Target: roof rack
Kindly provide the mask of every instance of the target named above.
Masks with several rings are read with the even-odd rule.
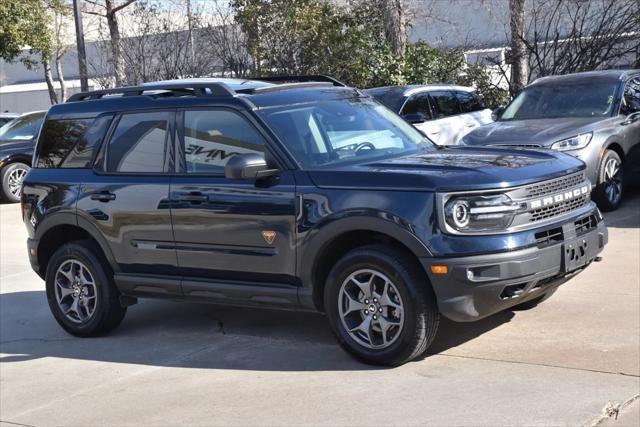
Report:
[[[144,92],[163,91],[168,92],[161,95],[179,96],[187,94],[198,96],[208,96],[227,97],[234,96],[236,93],[224,83],[217,83],[185,83],[155,84],[134,86],[106,89],[77,93],[68,98],[67,102],[100,99],[106,96],[120,94],[123,96],[139,96],[144,94]]]
[[[269,82],[291,83],[314,82],[327,82],[331,83],[335,86],[340,86],[344,87],[346,85],[340,81],[332,77],[324,75],[304,75],[298,76],[284,75],[279,76],[274,76],[254,77],[249,80],[257,80]]]

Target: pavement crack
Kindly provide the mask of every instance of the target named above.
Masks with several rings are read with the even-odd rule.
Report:
[[[587,372],[600,373],[604,374],[625,376],[635,378],[640,378],[640,375],[631,374],[623,372],[616,372],[584,368],[579,368],[539,363],[526,362],[509,360],[489,358],[470,356],[464,356],[460,355],[436,353],[437,354],[429,354],[429,356],[438,356],[458,358],[478,360],[498,362],[514,364],[528,365],[570,370]]]

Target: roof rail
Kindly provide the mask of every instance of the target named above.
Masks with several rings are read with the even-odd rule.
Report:
[[[346,85],[340,81],[332,77],[324,75],[304,75],[298,76],[284,75],[279,76],[274,76],[254,77],[249,80],[257,80],[269,82],[291,83],[312,82],[327,82],[331,83],[335,86],[340,86],[344,87]]]
[[[230,87],[223,83],[179,83],[155,84],[132,86],[99,90],[77,93],[68,98],[66,102],[71,102],[89,100],[100,99],[107,95],[121,94],[123,96],[142,96],[144,92],[161,91],[165,91],[169,93],[173,96],[178,96],[188,94],[199,96],[228,97],[237,95]],[[161,94],[165,96],[168,94]]]

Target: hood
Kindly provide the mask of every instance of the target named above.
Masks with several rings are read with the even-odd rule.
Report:
[[[530,145],[547,147],[559,140],[575,136],[579,134],[591,131],[596,127],[598,122],[609,119],[600,117],[580,117],[576,118],[566,118],[502,121],[497,121],[480,127],[467,134],[463,139],[464,145],[491,145],[495,144]]]
[[[581,161],[571,156],[553,151],[537,151],[500,148],[463,147],[446,147],[435,151],[328,170],[309,171],[309,176],[318,187],[346,188],[362,188],[416,191],[452,191],[490,189],[517,186],[554,178],[575,172],[585,167]]]

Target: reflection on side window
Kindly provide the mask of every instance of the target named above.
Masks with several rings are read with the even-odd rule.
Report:
[[[249,153],[262,153],[264,149],[264,141],[250,123],[236,113],[222,110],[185,111],[184,125],[186,168],[188,173],[211,173],[220,174],[224,173],[224,168],[229,158],[236,154]]]
[[[168,118],[168,112],[154,112],[152,113],[145,113],[129,114],[122,116],[110,141],[107,156],[107,172],[137,172],[148,173],[163,172],[165,162]]]
[[[429,93],[434,101],[438,118],[448,117],[459,113],[456,99],[453,93],[448,91],[435,91]]]

